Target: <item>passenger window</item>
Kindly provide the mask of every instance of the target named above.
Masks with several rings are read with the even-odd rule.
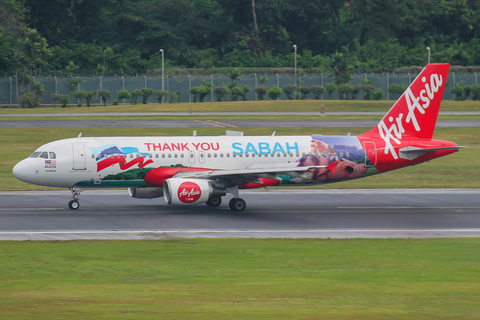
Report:
[[[174,155],[174,156],[176,159],[178,155],[177,154],[176,152]]]
[[[130,154],[130,158],[133,158],[133,154]]]
[[[220,153],[220,157],[223,158],[223,153]]]
[[[42,153],[40,152],[35,152],[29,157],[32,158],[36,158]]]
[[[230,157],[230,154],[228,153],[227,152],[226,157]]]
[[[208,153],[208,157],[210,158],[211,157],[211,153]]]
[[[249,157],[249,154],[247,153],[246,152],[245,157]]]
[[[165,158],[165,154],[162,154],[162,158]]]
[[[184,154],[182,152],[181,157],[182,158],[184,158]]]
[[[155,158],[159,158],[159,154],[155,154]]]
[[[48,159],[48,153],[46,152],[42,152],[40,156],[40,158]]]
[[[171,154],[169,152],[168,157],[169,158],[171,158]]]
[[[56,154],[53,152],[49,152],[50,159],[56,159]]]

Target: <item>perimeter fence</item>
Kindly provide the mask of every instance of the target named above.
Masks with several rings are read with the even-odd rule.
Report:
[[[118,92],[123,89],[130,91],[136,89],[149,88],[153,90],[162,90],[162,78],[145,76],[135,77],[94,77],[81,77],[82,81],[78,86],[78,90],[90,91],[95,90],[99,91],[103,89],[108,90],[113,96],[106,101],[109,103],[118,98]],[[164,76],[163,81],[163,89],[168,92],[179,92],[179,102],[192,102],[192,95],[188,93],[190,87],[200,86],[203,81],[210,82],[216,87],[225,86],[231,82],[230,77],[213,76]],[[397,100],[400,95],[395,93],[390,93],[387,89],[391,84],[408,85],[415,79],[416,74],[396,74],[392,75],[386,74],[358,74],[353,76],[351,84],[360,85],[364,79],[371,80],[376,89],[381,88],[384,92],[384,100]],[[66,78],[54,77],[40,78],[35,80],[44,85],[46,92],[41,99],[41,104],[54,104],[51,94],[56,93],[67,95],[68,90]],[[0,105],[18,105],[16,84],[14,79],[12,77],[0,79]],[[454,97],[451,91],[452,87],[462,80],[467,85],[477,84],[477,74],[461,74],[449,73],[443,99],[452,101]],[[280,100],[288,100],[287,96],[283,92],[283,86],[296,83],[293,75],[278,75],[267,76],[268,81],[261,86],[269,88],[276,86],[282,89]],[[251,90],[245,95],[248,100],[258,100],[257,95],[253,89],[260,84],[259,78],[265,75],[252,75],[248,76],[241,76],[241,80],[237,80],[238,85],[247,85]],[[334,78],[322,75],[301,76],[299,80],[303,86],[319,85],[324,86],[328,83],[334,82]],[[205,101],[217,101],[212,90],[211,94],[205,98]],[[147,101],[151,103],[158,102],[156,96],[152,95]],[[364,99],[361,91],[357,96],[356,100]],[[338,92],[332,94],[331,99],[338,99]],[[326,100],[329,95],[325,92],[321,98]],[[307,96],[307,99],[315,99],[312,93]],[[130,103],[127,99],[119,103]],[[267,94],[264,100],[270,100]],[[96,102],[100,101],[97,93]],[[165,103],[170,102],[165,97]]]

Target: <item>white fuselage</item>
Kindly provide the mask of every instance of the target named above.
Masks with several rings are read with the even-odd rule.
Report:
[[[21,180],[33,184],[56,187],[71,187],[79,184],[85,187],[113,187],[146,186],[144,182],[135,181],[131,182],[126,181],[105,185],[102,181],[107,177],[124,172],[128,169],[141,168],[155,168],[165,166],[180,166],[219,169],[243,169],[254,164],[263,164],[293,162],[297,161],[311,150],[311,136],[205,136],[160,137],[119,137],[77,138],[55,141],[44,145],[37,149],[38,157],[24,159],[14,167],[14,175]],[[47,152],[48,158],[44,157]]]

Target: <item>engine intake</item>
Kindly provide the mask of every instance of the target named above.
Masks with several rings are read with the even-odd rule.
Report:
[[[213,197],[217,197],[226,195],[226,189],[215,187],[210,181],[201,179],[193,179],[171,178],[164,181],[164,194],[166,203],[172,205],[191,205],[205,203]]]
[[[163,188],[155,187],[130,187],[129,189],[128,187],[129,194],[131,197],[144,199],[150,199],[154,198],[163,197],[164,193],[163,192]]]

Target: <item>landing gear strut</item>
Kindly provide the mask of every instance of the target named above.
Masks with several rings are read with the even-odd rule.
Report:
[[[80,188],[76,188],[76,186],[73,186],[70,190],[72,193],[72,199],[68,204],[69,208],[73,210],[77,210],[80,206],[79,201],[78,202],[81,191],[81,189]]]

